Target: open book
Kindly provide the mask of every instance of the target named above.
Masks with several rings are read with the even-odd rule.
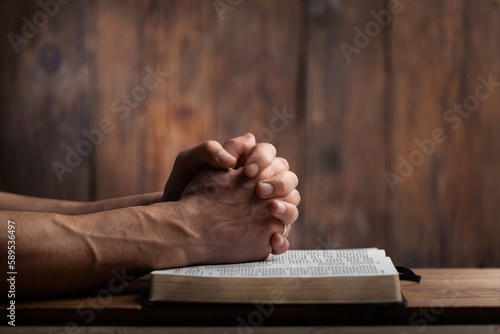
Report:
[[[395,303],[403,301],[400,289],[399,275],[390,258],[386,256],[385,251],[377,248],[365,249],[317,250],[291,250],[281,255],[271,255],[264,261],[233,264],[195,266],[164,270],[152,271],[151,279],[150,301],[253,303],[265,302],[284,303]]]

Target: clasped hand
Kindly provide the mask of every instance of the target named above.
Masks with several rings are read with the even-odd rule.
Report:
[[[198,246],[193,257],[195,263],[224,263],[249,261],[265,259],[270,253],[281,254],[290,248],[287,238],[292,225],[298,217],[297,205],[300,201],[300,194],[296,189],[298,182],[297,176],[289,170],[289,164],[285,159],[276,156],[276,149],[271,144],[263,143],[256,144],[254,136],[249,134],[226,141],[222,146],[217,141],[208,141],[180,153],[164,190],[163,199],[167,201],[178,201],[187,220],[189,231],[189,243]]]

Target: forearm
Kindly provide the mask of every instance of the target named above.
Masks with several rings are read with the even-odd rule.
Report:
[[[112,210],[130,207],[139,206],[145,206],[153,204],[163,202],[162,198],[163,192],[156,192],[152,193],[147,193],[143,194],[120,197],[113,198],[90,202],[80,202],[76,213],[72,214],[79,214],[94,213],[103,211]]]
[[[98,201],[88,202],[69,201],[34,197],[0,192],[0,210],[24,211],[39,212],[50,212],[68,215],[77,215],[117,209],[135,206],[139,206],[148,205],[160,202],[162,199],[162,192],[158,192],[107,199]]]
[[[183,219],[177,213],[176,203],[161,203],[161,210],[153,206],[134,207],[78,216],[69,216],[52,213],[42,213],[11,211],[0,211],[2,272],[8,272],[7,263],[7,225],[9,220],[15,222],[15,269],[18,273],[16,280],[16,296],[22,298],[42,295],[49,296],[65,295],[118,285],[117,275],[126,280],[141,276],[158,267],[159,263],[164,267],[187,266],[185,251],[182,241],[186,239]],[[6,291],[5,280],[2,284],[2,291]]]

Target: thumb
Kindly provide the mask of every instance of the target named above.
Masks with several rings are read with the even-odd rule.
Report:
[[[184,169],[192,175],[196,174],[199,170],[207,165],[211,167],[225,169],[233,167],[236,163],[237,159],[229,153],[216,141],[210,140],[194,147],[184,152],[180,158]]]
[[[211,140],[193,147],[180,153],[177,157],[170,175],[165,186],[163,198],[164,201],[178,201],[184,189],[201,168],[208,166],[219,169],[227,169],[232,167],[237,163],[237,159],[229,153],[216,141]]]
[[[277,255],[284,253],[289,249],[289,241],[283,236],[279,233],[275,232],[271,238],[272,254]]]

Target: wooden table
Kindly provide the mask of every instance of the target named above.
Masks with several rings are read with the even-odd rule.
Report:
[[[110,326],[100,329],[105,332],[119,332],[118,328],[130,326],[140,326],[143,333],[146,329],[155,332],[159,327],[170,326],[171,332],[175,330],[181,333],[191,325],[190,332],[196,332],[192,326],[202,326],[197,331],[225,333],[257,333],[278,332],[287,328],[289,333],[295,331],[288,327],[293,326],[298,333],[307,328],[312,332],[320,326],[333,326],[340,332],[352,333],[354,326],[359,329],[370,327],[370,332],[423,333],[432,333],[437,327],[441,333],[444,329],[460,333],[460,329],[476,332],[492,333],[496,330],[500,330],[500,321],[500,269],[415,269],[416,273],[422,275],[422,281],[418,283],[403,281],[402,286],[403,293],[408,302],[407,306],[339,305],[277,305],[172,303],[156,306],[147,303],[149,284],[149,277],[145,277],[129,284],[122,294],[110,296],[104,294],[66,299],[23,302],[18,302],[16,310],[16,329],[20,326],[37,326],[40,333],[45,328],[48,332],[78,333],[82,326]],[[129,328],[126,332],[135,332]]]

